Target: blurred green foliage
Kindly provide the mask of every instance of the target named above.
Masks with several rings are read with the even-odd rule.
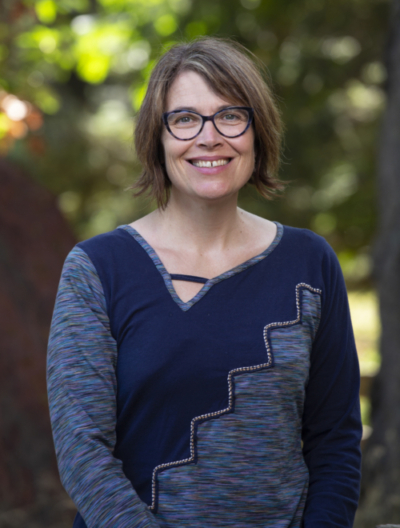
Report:
[[[357,287],[370,284],[370,246],[376,223],[374,177],[378,123],[385,103],[384,84],[386,74],[383,62],[388,12],[388,0],[159,0],[3,0],[0,10],[0,135],[2,153],[26,166],[34,178],[58,196],[60,208],[73,225],[78,237],[84,238],[133,220],[151,209],[153,204],[143,199],[135,199],[125,190],[134,180],[140,169],[132,145],[135,114],[144,96],[147,80],[155,61],[162,51],[174,43],[207,34],[235,38],[255,53],[268,68],[286,127],[285,144],[281,177],[290,182],[284,198],[269,203],[257,196],[253,188],[244,188],[241,197],[241,205],[257,214],[291,225],[311,228],[327,238],[338,254],[349,285]]]

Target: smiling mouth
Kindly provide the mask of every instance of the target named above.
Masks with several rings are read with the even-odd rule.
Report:
[[[222,159],[218,160],[211,161],[199,160],[190,160],[190,163],[197,167],[202,168],[211,168],[221,166],[228,164],[231,160],[232,159]]]

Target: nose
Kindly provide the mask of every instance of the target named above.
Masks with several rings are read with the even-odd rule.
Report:
[[[209,149],[221,144],[223,140],[223,138],[216,129],[212,121],[211,120],[205,122],[202,130],[197,137],[197,145],[205,147]]]

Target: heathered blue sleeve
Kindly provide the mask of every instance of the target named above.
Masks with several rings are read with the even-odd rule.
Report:
[[[303,452],[310,476],[309,490],[304,513],[304,528],[352,528],[359,497],[360,467],[360,443],[362,432],[359,404],[359,369],[348,304],[346,288],[338,261],[332,249],[327,245],[322,265],[324,281],[321,320],[312,351],[310,373],[307,387],[303,420]]]
[[[67,258],[62,273],[51,328],[48,352],[48,390],[51,420],[58,464],[62,483],[76,505],[88,528],[153,528],[159,526],[145,504],[139,499],[130,482],[123,473],[122,462],[112,455],[116,439],[115,427],[116,417],[116,379],[115,372],[117,353],[116,343],[111,334],[102,286],[92,262],[83,250],[75,247]]]

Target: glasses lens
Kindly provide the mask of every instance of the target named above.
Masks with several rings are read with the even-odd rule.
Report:
[[[215,124],[219,132],[228,137],[234,137],[244,132],[249,122],[250,116],[248,110],[231,108],[230,110],[229,108],[220,112],[215,115]]]
[[[170,129],[174,136],[180,139],[188,139],[192,138],[197,135],[201,127],[202,121],[201,117],[198,115],[187,111],[178,112],[169,114],[168,119],[168,124]]]

